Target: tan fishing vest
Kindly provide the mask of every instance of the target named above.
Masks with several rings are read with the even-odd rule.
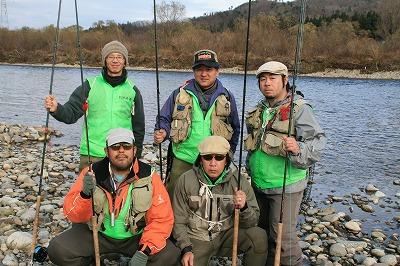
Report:
[[[192,97],[194,97],[183,88],[180,88],[180,91],[177,96],[175,102],[174,110],[172,114],[172,119],[170,135],[171,139],[174,143],[179,143],[183,142],[188,138],[193,116],[193,101]],[[225,122],[231,113],[231,108],[230,103],[224,94],[220,94],[213,105],[213,110],[211,116],[211,129],[212,135],[216,135],[221,136],[230,141],[233,135],[233,129],[231,125]]]
[[[125,205],[120,213],[126,213],[125,217],[119,217],[120,219],[124,218],[127,232],[128,228],[133,235],[139,233],[138,228],[138,223],[146,214],[147,210],[151,207],[152,201],[152,195],[153,191],[152,182],[152,173],[149,177],[141,178],[130,185],[127,189],[131,190],[131,195],[129,201],[129,207]],[[105,192],[100,188],[96,187],[93,197],[94,201],[94,206],[95,216],[97,219],[97,231],[104,227],[103,223],[105,218],[108,211],[107,207],[107,196]],[[89,228],[92,230],[92,222],[93,216],[88,223]],[[127,210],[124,208],[130,208]]]
[[[280,110],[288,110],[289,103],[288,103],[276,108],[273,114],[267,114],[264,122],[263,119],[263,113],[265,108],[260,102],[257,106],[249,110],[246,115],[246,124],[250,133],[244,140],[245,149],[249,151],[256,151],[258,148],[265,153],[274,156],[279,156],[286,157],[286,151],[284,147],[284,142],[282,138],[283,135],[287,135],[289,124],[289,115],[281,112]],[[307,102],[303,99],[294,100],[293,118],[301,106]],[[295,135],[294,123],[290,133],[291,136]]]

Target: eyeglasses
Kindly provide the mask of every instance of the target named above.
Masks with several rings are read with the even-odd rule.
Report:
[[[124,58],[123,56],[107,56],[107,60],[112,61],[114,61],[116,58],[116,60],[121,62],[125,59]]]
[[[202,158],[207,161],[211,161],[214,157],[216,161],[221,161],[227,156],[223,155],[202,155]]]
[[[134,144],[126,143],[116,143],[118,144],[114,144],[110,146],[109,147],[114,151],[119,151],[121,146],[122,146],[124,150],[128,150],[132,149],[133,145]]]

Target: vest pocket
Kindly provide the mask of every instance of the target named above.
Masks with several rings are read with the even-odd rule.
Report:
[[[261,142],[261,150],[266,153],[273,156],[279,156],[284,157],[287,155],[286,154],[284,146],[284,142],[282,138],[270,133],[267,133],[265,137]]]
[[[217,118],[213,119],[212,120],[212,127],[211,125],[212,130],[212,134],[215,135],[223,137],[227,140],[229,141],[232,139],[233,133],[233,129],[231,125],[226,123],[221,120]]]
[[[189,122],[187,118],[183,118],[185,119],[177,120],[173,120],[171,124],[170,137],[173,143],[180,143],[186,140],[188,136],[189,128]]]
[[[249,128],[253,129],[257,129],[261,127],[261,115],[262,109],[257,106],[249,110],[245,116],[246,120],[246,124]]]
[[[249,134],[249,135],[245,137],[244,142],[244,146],[245,150],[252,151],[256,150],[257,146],[257,139],[253,134]]]
[[[135,187],[132,190],[132,194],[131,203],[128,221],[127,225],[128,225],[131,233],[135,234],[139,232],[145,227],[145,217],[146,213],[152,205],[152,192],[153,194],[152,188],[151,177],[147,177],[139,180],[135,183]]]
[[[215,111],[217,116],[225,117],[229,116],[231,112],[231,108],[230,103],[226,98],[224,95],[219,95],[215,104]]]

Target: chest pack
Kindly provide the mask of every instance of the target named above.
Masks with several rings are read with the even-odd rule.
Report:
[[[267,154],[274,156],[279,156],[286,157],[286,152],[284,146],[283,135],[287,135],[289,126],[290,108],[290,103],[284,104],[273,109],[267,109],[260,102],[257,106],[249,110],[246,115],[246,125],[249,131],[249,135],[245,138],[244,143],[245,149],[249,151],[254,151],[260,148],[260,150]],[[294,100],[293,116],[295,117],[300,107],[307,102],[303,99]],[[290,134],[291,136],[295,135],[295,130],[293,125]],[[265,119],[263,117],[265,112]]]
[[[193,96],[185,90],[183,85],[176,97],[174,108],[172,115],[172,120],[170,133],[170,137],[173,142],[178,144],[185,141],[189,137],[193,116]],[[221,136],[230,141],[233,135],[233,128],[229,122],[229,118],[231,113],[231,107],[230,102],[224,94],[220,94],[213,104],[211,116],[211,134]]]

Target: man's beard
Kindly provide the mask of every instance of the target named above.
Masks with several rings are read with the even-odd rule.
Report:
[[[123,171],[127,170],[132,166],[133,160],[129,161],[125,164],[117,164],[114,162],[118,160],[115,159],[115,161],[113,160],[111,161],[110,159],[110,163],[113,169],[117,171]]]

